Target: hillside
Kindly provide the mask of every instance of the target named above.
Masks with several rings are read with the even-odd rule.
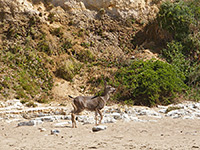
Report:
[[[136,99],[141,96],[149,98],[149,94],[148,96],[135,93],[135,96],[129,96],[131,91],[121,92],[125,90],[125,80],[116,79],[116,72],[125,66],[131,66],[131,61],[143,59],[142,61],[148,60],[154,58],[162,63],[157,66],[162,68],[163,63],[167,64],[170,63],[167,59],[158,55],[163,54],[162,49],[167,47],[167,42],[177,39],[166,29],[162,29],[157,22],[157,16],[162,1],[148,1],[139,0],[131,1],[91,1],[87,0],[79,1],[70,1],[54,0],[50,1],[44,0],[0,0],[0,65],[0,100],[6,100],[16,98],[26,102],[31,100],[43,103],[54,101],[62,102],[67,99],[67,95],[92,94],[98,93],[103,86],[103,79],[118,87],[118,94],[113,98],[124,100]],[[177,72],[177,84],[191,84],[195,90],[199,82],[199,73],[186,77],[181,78]],[[154,96],[161,94],[156,92],[155,95],[151,95],[155,101],[147,102],[145,98],[140,101],[135,101],[135,104],[152,105],[156,102],[166,104],[171,103],[172,96],[166,103],[165,97]],[[186,86],[178,87],[166,85],[166,87],[171,90],[164,93],[164,95],[172,95],[176,92],[179,94],[178,99],[183,97],[180,91],[184,91],[183,87],[187,90]],[[199,52],[194,56],[193,63],[199,64]],[[186,83],[189,79],[193,80],[189,83]],[[174,91],[174,87],[181,90]],[[167,72],[174,72],[173,69]],[[137,83],[139,86],[143,83]]]

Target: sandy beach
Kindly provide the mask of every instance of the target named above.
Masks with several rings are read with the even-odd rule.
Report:
[[[149,150],[170,150],[168,149],[177,150],[181,150],[200,149],[200,120],[193,120],[165,118],[161,118],[156,122],[128,122],[118,121],[117,123],[109,124],[103,124],[107,126],[107,129],[102,131],[96,132],[92,132],[93,124],[88,124],[84,125],[78,124],[78,128],[71,128],[70,126],[58,127],[57,128],[54,126],[55,122],[46,122],[40,125],[34,126],[25,126],[17,127],[17,122],[5,123],[7,122],[0,122],[0,150],[61,150],[67,149],[76,150],[86,150],[90,149],[107,150],[113,149],[120,150],[136,149]],[[51,135],[51,129],[57,129],[61,132],[56,135]],[[45,129],[45,131],[41,132],[41,128]]]

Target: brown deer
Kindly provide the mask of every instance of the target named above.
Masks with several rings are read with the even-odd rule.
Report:
[[[74,98],[73,97],[69,95],[70,98],[73,98],[73,101],[72,105],[74,109],[74,110],[71,111],[72,128],[77,128],[75,118],[75,114],[78,114],[84,110],[95,111],[95,125],[99,125],[97,123],[98,115],[97,117],[98,113],[100,115],[100,119],[99,123],[100,125],[103,118],[103,116],[100,110],[104,107],[106,103],[109,99],[110,98],[110,94],[114,92],[115,90],[115,88],[105,83],[105,85],[104,92],[102,96],[79,96]]]

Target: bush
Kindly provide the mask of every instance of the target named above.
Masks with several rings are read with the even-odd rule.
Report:
[[[189,65],[190,67],[190,61],[186,60],[185,54],[184,56],[183,53],[183,48],[184,48],[182,44],[179,42],[173,41],[169,43],[168,43],[166,48],[162,50],[162,55],[166,60],[169,63],[173,65],[174,65],[175,68],[181,72],[182,72],[186,75],[184,76],[188,76],[188,70],[190,69]]]
[[[78,62],[72,59],[69,59],[65,61],[60,63],[58,68],[57,71],[57,75],[62,78],[68,81],[71,81],[76,74],[79,73],[80,68],[81,70],[82,65]]]
[[[199,90],[200,82],[200,74],[198,70],[200,67],[200,22],[200,1],[196,0],[184,1],[179,0],[172,3],[168,2],[164,2],[161,6],[160,11],[158,15],[158,20],[160,27],[168,31],[173,35],[173,40],[167,44],[166,48],[162,50],[162,54],[170,64],[174,65],[179,72],[182,72],[186,77],[184,81],[191,89],[195,94],[195,99],[200,99],[200,95],[198,94]],[[195,91],[197,92],[196,95]]]
[[[158,22],[162,28],[170,32],[173,36],[175,41],[182,43],[183,47],[182,52],[184,55],[193,56],[192,58],[196,60],[198,59],[194,57],[197,57],[200,53],[200,35],[200,23],[199,25],[200,18],[200,14],[199,16],[200,11],[200,7],[199,3],[200,3],[198,0],[192,0],[187,2],[181,1],[177,1],[173,3],[170,2],[166,2],[161,5],[160,11],[158,15]]]
[[[92,52],[91,51],[86,49],[87,50],[81,50],[78,54],[77,52],[77,56],[76,56],[79,61],[87,63],[88,62],[92,62],[96,59]]]
[[[158,20],[162,28],[167,30],[173,34],[176,39],[180,39],[188,35],[190,31],[189,30],[189,26],[193,21],[194,16],[193,12],[187,4],[183,1],[174,2],[174,3],[167,1],[161,5],[160,11],[158,15]]]
[[[114,84],[118,87],[118,89],[115,95],[116,98],[120,101],[124,101],[128,103],[134,104],[141,105],[153,106],[157,104],[165,104],[163,105],[169,104],[173,102],[176,96],[176,94],[182,92],[183,89],[188,87],[184,84],[183,79],[185,78],[183,74],[180,73],[175,70],[173,66],[167,63],[160,61],[156,60],[158,61],[148,60],[150,61],[134,61],[128,66],[123,67],[118,71],[117,72],[115,76],[115,80]]]
[[[0,69],[0,73],[2,74],[2,80],[0,80],[0,87],[2,87],[2,90],[0,90],[0,94],[6,93],[5,92],[9,89],[14,89],[15,91],[15,98],[24,99],[33,98],[39,93],[49,93],[53,85],[53,79],[51,74],[47,67],[46,68],[47,63],[46,58],[35,51],[35,50],[31,49],[19,48],[18,46],[14,47],[13,48],[8,50],[4,50],[4,51],[1,56],[0,61],[2,64],[6,64],[7,67],[4,65],[1,67],[6,69]],[[9,72],[4,72],[7,70]]]

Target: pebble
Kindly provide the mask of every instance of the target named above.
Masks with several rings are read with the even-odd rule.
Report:
[[[39,132],[43,132],[47,130],[44,128],[37,128],[41,131]]]
[[[95,132],[107,129],[107,126],[99,125],[98,126],[94,126],[92,129],[93,132]]]
[[[60,131],[56,129],[52,129],[51,131],[51,135],[57,135],[61,132]]]

